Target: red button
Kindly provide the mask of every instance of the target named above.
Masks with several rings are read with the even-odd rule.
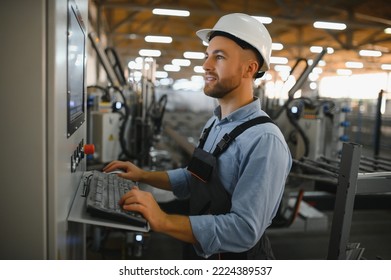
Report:
[[[84,147],[84,153],[88,155],[93,154],[94,154],[95,150],[95,148],[94,144],[85,144]]]

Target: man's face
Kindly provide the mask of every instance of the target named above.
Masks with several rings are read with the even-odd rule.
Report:
[[[240,86],[243,72],[243,65],[242,60],[243,50],[233,41],[225,37],[217,36],[210,41],[206,51],[206,58],[203,67],[205,71],[205,80],[204,93],[209,96],[216,98],[222,98],[231,93]]]

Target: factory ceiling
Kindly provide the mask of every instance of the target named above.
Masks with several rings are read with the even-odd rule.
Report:
[[[247,0],[137,0],[131,1],[121,0],[96,0],[89,3],[95,6],[97,12],[95,18],[90,17],[90,21],[98,33],[107,35],[108,45],[116,49],[125,67],[128,61],[137,57],[140,49],[160,49],[162,53],[160,57],[156,58],[157,70],[162,70],[165,64],[170,64],[173,58],[182,58],[185,51],[205,52],[205,47],[194,33],[199,29],[212,27],[221,16],[228,13],[241,12],[255,16],[270,17],[273,21],[265,26],[269,31],[274,42],[283,44],[282,50],[273,50],[272,56],[279,57],[285,57],[289,60],[287,64],[291,67],[300,59],[316,59],[319,54],[310,51],[311,46],[318,46],[326,48],[332,48],[333,52],[324,55],[322,59],[325,63],[322,75],[335,75],[337,69],[347,69],[346,62],[360,62],[364,65],[362,69],[351,69],[354,73],[386,71],[381,69],[381,64],[391,64],[391,34],[384,33],[386,28],[391,28],[391,2],[387,0]],[[156,8],[189,10],[190,16],[186,17],[166,16],[156,15],[151,12]],[[346,30],[334,30],[318,29],[313,26],[315,21],[337,22],[346,24]],[[189,67],[183,67],[180,72],[170,74],[174,79],[181,78],[190,78],[194,73],[192,67],[202,65],[202,60],[193,62]],[[155,43],[148,43],[143,39],[148,35],[171,36],[173,40],[171,44]],[[358,52],[363,49],[381,51],[381,57],[361,57]]]

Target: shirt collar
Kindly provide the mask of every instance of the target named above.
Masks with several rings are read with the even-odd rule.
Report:
[[[231,121],[229,122],[245,119],[247,118],[255,112],[260,111],[261,109],[261,105],[260,100],[256,97],[255,96],[253,102],[250,103],[236,110],[224,118],[224,119],[220,120],[221,116],[221,107],[219,106],[215,108],[214,113],[218,120],[223,121]]]

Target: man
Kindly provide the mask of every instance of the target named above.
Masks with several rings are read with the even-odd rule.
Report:
[[[149,222],[152,230],[164,233],[183,241],[192,244],[194,255],[189,252],[186,258],[200,257],[205,258],[240,259],[274,259],[268,240],[264,234],[276,213],[283,194],[285,182],[291,167],[291,155],[281,132],[260,108],[260,101],[253,96],[253,80],[268,70],[271,50],[271,38],[265,27],[251,16],[237,13],[223,16],[212,29],[201,30],[196,33],[202,40],[209,42],[203,67],[205,71],[205,94],[216,99],[219,104],[213,117],[208,121],[188,167],[167,171],[145,171],[128,162],[113,161],[104,168],[105,173],[119,168],[126,171],[118,176],[167,190],[172,190],[177,197],[190,197],[190,216],[168,214],[162,211],[150,193],[135,188],[123,196],[119,203],[127,210],[140,212]],[[237,126],[241,127],[232,132]]]

